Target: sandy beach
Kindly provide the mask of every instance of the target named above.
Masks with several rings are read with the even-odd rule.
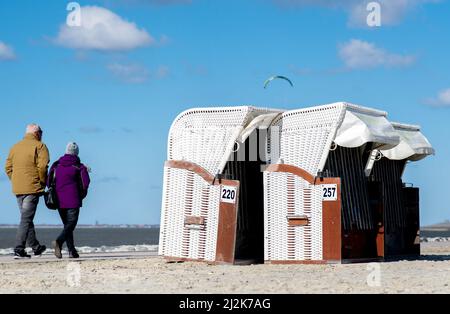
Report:
[[[261,265],[239,266],[215,266],[198,263],[168,263],[151,253],[121,253],[99,255],[91,254],[76,262],[67,259],[59,261],[50,256],[39,258],[24,262],[18,262],[9,257],[0,257],[0,293],[149,293],[153,294],[192,293],[224,293],[228,294],[279,293],[450,293],[450,242],[429,242],[422,244],[422,256],[419,260],[386,262],[376,265],[363,263],[338,265]]]

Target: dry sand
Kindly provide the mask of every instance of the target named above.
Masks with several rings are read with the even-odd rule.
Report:
[[[372,286],[368,285],[368,277],[374,279],[369,281],[376,284],[377,277],[370,276],[373,270],[369,264],[321,265],[263,265],[241,266],[212,266],[200,263],[167,264],[160,257],[147,257],[143,255],[109,257],[109,259],[98,259],[90,258],[74,263],[68,260],[58,261],[52,258],[28,262],[16,262],[4,257],[0,259],[0,293],[170,293],[224,293],[228,294],[257,293],[450,293],[450,243],[423,243],[421,260],[378,263],[380,271],[380,286]]]

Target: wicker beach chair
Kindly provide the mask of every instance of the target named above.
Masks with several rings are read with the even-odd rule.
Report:
[[[234,263],[240,255],[249,258],[263,258],[263,189],[262,174],[259,165],[263,163],[258,157],[255,161],[235,160],[235,155],[244,150],[253,134],[261,127],[268,127],[280,111],[245,106],[237,107],[198,108],[185,111],[176,118],[170,130],[168,145],[168,160],[165,164],[159,254],[172,261],[192,260],[219,263]],[[248,223],[252,212],[260,217],[260,227]],[[260,253],[254,251],[254,247],[260,247]],[[259,196],[252,200],[252,193]],[[251,236],[260,233],[257,238]]]
[[[319,263],[384,258],[385,254],[384,226],[392,221],[383,211],[386,206],[380,185],[388,186],[394,178],[380,177],[378,169],[383,161],[376,161],[383,152],[390,156],[399,156],[399,147],[403,147],[405,139],[412,137],[399,133],[400,126],[391,124],[388,120],[385,112],[343,102],[285,112],[273,121],[272,127],[278,130],[279,137],[271,136],[271,164],[264,173],[265,223],[265,262],[270,263]],[[427,143],[425,148],[418,144],[411,149],[416,151],[406,158],[421,158],[431,152],[431,147],[424,137],[416,134],[416,142]],[[406,206],[402,203],[395,211],[403,210]],[[395,199],[401,200],[401,195],[398,189]]]

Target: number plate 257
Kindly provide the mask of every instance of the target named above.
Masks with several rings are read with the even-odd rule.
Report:
[[[222,202],[234,204],[236,203],[237,193],[237,188],[232,186],[222,186],[221,189],[221,196],[220,201]]]
[[[337,195],[338,191],[337,188],[337,184],[326,184],[322,185],[322,195],[323,201],[336,201],[337,199]]]

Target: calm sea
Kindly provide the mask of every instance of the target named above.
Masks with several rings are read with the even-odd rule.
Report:
[[[108,246],[112,247],[126,245],[158,245],[159,237],[159,228],[80,228],[75,231],[75,241],[77,246],[82,246],[97,247]],[[51,242],[59,235],[61,229],[53,228],[36,228],[37,239],[43,244],[50,246]],[[0,249],[12,248],[14,245],[16,232],[16,228],[0,228]]]

